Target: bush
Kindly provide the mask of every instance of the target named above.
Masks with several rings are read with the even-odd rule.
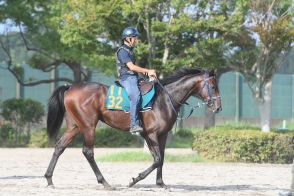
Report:
[[[194,134],[191,129],[179,129],[175,131],[169,133],[169,135],[167,139],[166,146],[168,148],[191,148],[192,146]]]
[[[194,134],[193,133],[190,129],[179,129],[175,134],[174,132],[174,136],[177,136],[183,138],[193,138]]]
[[[40,147],[45,148],[43,147],[47,147],[51,146],[49,144],[47,133],[45,129],[43,129],[39,131],[35,131],[31,133],[30,141],[28,145],[28,147]]]
[[[41,121],[44,114],[44,110],[42,105],[40,102],[29,99],[19,99],[14,98],[6,100],[0,105],[2,111],[1,112],[2,117],[7,121],[9,121],[9,122],[13,128],[14,132],[14,135],[15,145],[27,145],[29,142],[30,137],[30,133],[32,125],[39,123]]]
[[[286,132],[280,133],[276,132],[266,133],[254,130],[239,130],[223,131],[209,130],[207,131],[199,132],[195,134],[195,138],[193,144],[193,150],[196,150],[199,154],[205,158],[220,161],[243,162],[266,163],[292,163],[294,154],[293,144],[294,132]]]
[[[113,128],[98,128],[100,129],[96,129],[94,146],[97,147],[142,147],[143,145],[143,139],[140,137],[131,135],[130,133],[125,132],[117,130]],[[83,146],[84,140],[83,135],[78,135],[74,140],[71,145],[73,147],[79,147]]]
[[[13,135],[15,131],[11,125],[12,124],[5,124],[0,127],[0,138],[1,146],[8,146],[13,143],[13,137],[14,139]]]
[[[95,146],[100,147],[138,147],[143,146],[143,142],[141,137],[135,136],[125,132],[119,131],[115,129],[111,128],[101,128],[96,131],[95,140]]]
[[[142,147],[143,145],[143,141],[141,137],[131,135],[130,133],[126,133],[112,128],[98,128],[100,129],[96,129],[94,146],[97,147]],[[30,140],[28,147],[54,147],[56,143],[56,141],[48,141],[48,137],[45,129],[40,130],[32,132]],[[70,147],[82,147],[84,142],[84,139],[82,134],[78,134],[70,145]],[[60,136],[59,138],[63,135],[62,130],[59,135]]]
[[[115,129],[111,128],[99,128],[96,129],[94,145],[96,147],[143,147],[144,142],[142,137],[134,136],[127,132],[119,131]],[[193,134],[191,130],[187,129],[182,129],[175,133],[173,137],[167,143],[167,147],[180,148],[191,148],[193,140]],[[55,146],[56,141],[49,141],[48,143],[48,138],[46,134],[46,129],[32,132],[29,144],[27,145],[30,147],[50,147]],[[83,134],[78,134],[74,139],[70,145],[70,147],[82,147],[84,142]],[[58,138],[60,138],[63,134],[64,129],[61,130]]]

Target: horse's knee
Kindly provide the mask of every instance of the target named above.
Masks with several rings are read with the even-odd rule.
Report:
[[[94,157],[94,153],[93,149],[86,147],[84,147],[82,151],[85,157],[89,158],[90,157]]]
[[[156,168],[159,167],[163,165],[163,161],[161,157],[156,157],[154,160],[154,165]]]
[[[53,155],[56,156],[60,156],[64,151],[66,147],[66,145],[65,145],[60,142],[58,142],[55,147],[55,149]]]

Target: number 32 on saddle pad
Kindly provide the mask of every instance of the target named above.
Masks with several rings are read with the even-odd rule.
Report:
[[[117,84],[113,84],[109,87],[106,99],[106,108],[110,110],[123,110],[127,112],[129,112],[130,108],[130,102],[129,98],[125,89],[120,86],[117,85]],[[154,83],[152,87],[145,95],[141,96],[140,107],[140,109],[150,108],[149,106],[151,103],[153,97],[154,97],[155,94]]]

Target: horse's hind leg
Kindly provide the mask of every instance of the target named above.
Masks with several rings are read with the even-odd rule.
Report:
[[[53,173],[54,170],[59,157],[64,151],[65,149],[72,140],[74,137],[78,132],[77,127],[75,127],[72,123],[72,128],[69,128],[69,124],[68,126],[67,124],[68,128],[62,137],[60,138],[55,147],[55,150],[51,159],[50,163],[44,176],[46,177],[48,183],[48,187],[49,186],[55,187],[53,185],[52,179]]]
[[[83,153],[86,158],[88,161],[91,167],[94,172],[98,182],[99,183],[103,184],[104,188],[108,189],[112,189],[111,187],[105,179],[99,169],[95,161],[94,156],[94,152],[93,148],[94,144],[94,137],[95,131],[94,129],[90,130],[90,128],[88,132],[87,130],[84,134],[84,142]]]

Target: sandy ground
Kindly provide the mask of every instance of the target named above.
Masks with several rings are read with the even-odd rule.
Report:
[[[25,195],[67,196],[122,195],[127,196],[134,195],[139,196],[143,195],[151,196],[158,195],[162,196],[179,195],[191,196],[204,195],[279,195],[288,191],[291,183],[291,165],[255,164],[208,163],[164,163],[163,178],[165,182],[169,187],[168,189],[159,188],[155,186],[155,176],[156,172],[152,172],[148,177],[131,188],[127,187],[130,179],[148,167],[151,163],[147,162],[125,163],[117,163],[106,162],[98,163],[99,167],[109,184],[116,188],[114,191],[104,190],[102,185],[98,184],[94,175],[88,163],[82,154],[82,149],[76,148],[67,149],[61,156],[54,172],[53,181],[55,185],[55,189],[45,187],[48,184],[43,176],[46,170],[52,155],[54,149],[28,149],[22,148],[10,149],[0,148],[0,196],[27,196]],[[95,155],[100,155],[114,152],[139,149],[104,149],[100,148],[95,150]],[[193,153],[190,149],[168,149],[166,153],[175,154],[184,154]]]

